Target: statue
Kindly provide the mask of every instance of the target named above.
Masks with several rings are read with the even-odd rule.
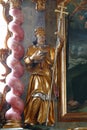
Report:
[[[46,42],[45,35],[45,30],[41,27],[40,27],[35,30],[36,41],[32,44],[34,45],[29,46],[29,47],[25,56],[24,59],[25,64],[28,72],[31,74],[29,79],[29,83],[27,95],[25,105],[24,113],[24,117],[25,121],[24,121],[26,126],[31,125],[41,124],[46,124],[50,126],[53,126],[55,122],[54,109],[54,101],[51,96],[51,100],[50,98],[50,94],[53,94],[53,92],[51,93],[52,76],[54,60],[55,56],[55,49],[47,44]],[[62,44],[61,44],[59,48],[58,49],[60,50]],[[58,35],[59,37],[61,36],[59,35]],[[49,111],[48,109],[49,106]],[[62,43],[62,39],[61,42]]]
[[[31,73],[28,90],[25,106],[24,113],[25,120],[25,124],[31,124],[29,125],[40,124],[44,124],[46,121],[47,115],[48,103],[50,90],[51,82],[51,78],[52,68],[54,60],[54,56],[55,52],[54,48],[53,48],[48,45],[47,44],[45,40],[45,32],[43,28],[41,27],[39,27],[39,28],[35,30],[35,34],[37,39],[35,44],[29,47],[26,54],[24,58],[24,61],[26,65],[26,67],[29,73]],[[50,108],[49,116],[48,120],[48,124],[52,126],[53,124],[54,126],[54,105],[53,101],[51,101]]]

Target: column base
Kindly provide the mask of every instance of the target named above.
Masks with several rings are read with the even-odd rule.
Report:
[[[22,129],[23,129],[23,123],[21,121],[11,120],[7,120],[6,124],[2,127],[5,128],[17,128],[18,129],[19,127],[19,130]]]

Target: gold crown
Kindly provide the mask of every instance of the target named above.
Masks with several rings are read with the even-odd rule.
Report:
[[[36,37],[39,33],[39,35],[45,35],[45,29],[42,27],[38,27],[38,28],[34,30]]]

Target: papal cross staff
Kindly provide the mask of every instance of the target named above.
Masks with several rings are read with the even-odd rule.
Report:
[[[49,99],[48,106],[47,114],[46,123],[46,127],[48,124],[48,119],[50,106],[51,100],[52,96],[51,98],[52,93],[52,89],[54,82],[55,73],[56,63],[57,59],[58,51],[60,52],[61,48],[62,49],[64,41],[64,37],[60,34],[62,25],[63,17],[64,15],[62,14],[69,14],[63,10],[67,8],[65,7],[64,6],[64,2],[62,2],[61,5],[58,6],[59,9],[56,9],[55,12],[59,13],[58,17],[59,15],[57,24],[58,25],[57,28],[57,32],[54,33],[57,34],[57,39],[55,53],[54,61],[52,75],[51,87],[49,95]]]

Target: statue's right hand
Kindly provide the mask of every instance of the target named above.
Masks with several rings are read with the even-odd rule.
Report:
[[[45,56],[44,52],[43,52],[39,50],[40,51],[36,51],[30,58],[32,60],[34,60],[38,62],[39,61],[43,60]]]

